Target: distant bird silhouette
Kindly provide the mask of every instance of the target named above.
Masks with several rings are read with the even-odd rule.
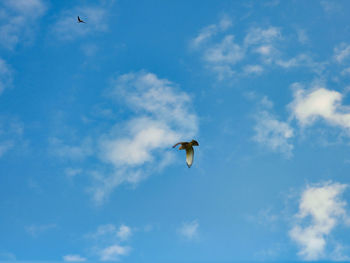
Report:
[[[190,141],[192,142],[180,142],[174,145],[173,148],[174,148],[179,145],[181,145],[179,148],[179,150],[186,150],[186,161],[188,168],[190,168],[193,162],[194,155],[194,151],[193,146],[199,146],[198,142],[195,140]]]
[[[85,21],[81,20],[79,16],[76,18],[78,19],[78,23],[87,23]]]

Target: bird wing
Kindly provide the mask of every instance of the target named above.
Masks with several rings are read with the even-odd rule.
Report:
[[[194,154],[194,150],[192,146],[186,149],[186,162],[188,167],[190,168],[193,162]]]
[[[179,145],[185,143],[183,142],[179,142],[177,143],[172,147],[174,148]]]
[[[78,22],[82,23],[86,23],[87,22],[83,21],[78,15]]]

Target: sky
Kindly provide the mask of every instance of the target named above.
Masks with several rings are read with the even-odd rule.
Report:
[[[0,262],[95,262],[99,261],[144,262],[327,261],[350,261],[350,22],[348,14],[350,2],[339,0],[193,1],[60,0],[1,0],[0,8]],[[185,162],[185,152],[171,148],[176,142],[198,140],[192,167],[188,168]],[[77,15],[87,23],[77,23]]]

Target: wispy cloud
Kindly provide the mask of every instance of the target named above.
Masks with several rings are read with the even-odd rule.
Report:
[[[7,152],[14,146],[13,142],[10,140],[6,140],[8,141],[4,141],[0,142],[0,157],[1,157]]]
[[[346,68],[345,69],[341,71],[341,75],[344,76],[350,76],[350,67]]]
[[[253,74],[257,75],[261,74],[264,70],[262,66],[260,65],[248,65],[244,67],[244,72],[247,74]]]
[[[12,253],[8,252],[0,252],[0,260],[3,261],[12,261],[10,262],[16,261],[16,255]]]
[[[36,237],[41,234],[51,229],[53,229],[57,227],[57,225],[55,224],[47,224],[43,225],[31,225],[26,227],[25,229],[31,236]]]
[[[301,67],[308,68],[312,71],[316,73],[320,74],[324,71],[326,63],[319,62],[315,62],[309,55],[305,54],[299,54],[297,56],[287,60],[279,59],[277,59],[275,63],[279,66],[287,69]]]
[[[82,160],[89,156],[93,155],[93,148],[92,141],[90,138],[86,138],[80,143],[76,145],[73,145],[67,144],[61,139],[54,137],[50,137],[52,138],[49,138],[50,149],[52,153],[62,158],[67,159],[78,160]]]
[[[350,55],[350,45],[349,45],[345,43],[342,43],[340,44],[334,48],[334,59],[337,61],[335,62],[341,63],[345,61]]]
[[[21,147],[25,146],[26,142],[24,141],[23,140],[23,124],[16,119],[10,117],[0,116],[0,158],[13,148],[16,147]]]
[[[191,45],[195,48],[196,48],[206,41],[219,32],[223,32],[227,30],[228,28],[232,26],[232,22],[226,15],[224,16],[223,16],[218,24],[213,24],[206,27],[202,29],[198,35],[191,41]]]
[[[0,5],[1,10],[0,15],[0,44],[4,47],[9,49],[13,49],[21,42],[26,42],[30,41],[33,37],[34,33],[34,29],[36,28],[38,19],[44,15],[47,9],[46,4],[41,0],[18,0],[14,1],[10,0],[3,0]]]
[[[243,59],[244,55],[244,51],[242,50],[240,46],[234,43],[234,36],[232,35],[227,35],[221,42],[207,49],[204,54],[204,59],[209,62],[219,64],[234,64],[240,60]]]
[[[307,187],[302,193],[299,204],[299,210],[295,217],[294,225],[293,226],[289,233],[291,239],[297,243],[300,247],[299,256],[305,260],[310,260],[329,259],[332,254],[326,255],[327,238],[335,227],[342,222],[349,223],[349,218],[345,209],[347,202],[340,197],[347,187],[347,185],[338,183],[327,182]],[[309,222],[308,226],[301,222],[303,221]],[[335,254],[340,258],[338,249]]]
[[[132,234],[132,228],[124,224],[122,224],[118,227],[113,224],[106,224],[104,225],[100,225],[94,233],[89,233],[86,237],[94,240],[97,244],[95,247],[96,256],[98,256],[100,261],[118,261],[121,256],[125,256],[129,254],[132,249],[130,246],[123,244],[125,242],[129,239]]]
[[[120,258],[120,256],[125,256],[129,254],[131,250],[131,248],[127,246],[113,245],[108,247],[107,247],[100,251],[100,260],[103,261],[118,261]]]
[[[119,227],[119,229],[117,233],[118,238],[123,241],[127,240],[128,239],[129,239],[132,234],[132,232],[131,228],[123,224]]]
[[[104,224],[106,225],[101,225],[97,227],[97,230],[93,233],[87,234],[86,237],[91,238],[97,239],[98,238],[102,236],[106,237],[107,236],[114,238],[115,237],[117,232],[117,228],[115,225],[111,224]]]
[[[309,37],[306,30],[304,29],[299,28],[299,29],[296,30],[297,34],[298,40],[301,44],[306,44],[310,41],[309,38]]]
[[[286,122],[280,121],[270,112],[274,104],[265,97],[264,97],[262,101],[260,102],[261,106],[255,116],[256,123],[254,127],[255,134],[252,139],[267,148],[275,152],[279,152],[283,154],[288,158],[292,156],[293,145],[290,143],[290,139],[294,136],[294,132],[292,127]]]
[[[82,173],[83,171],[82,169],[78,168],[66,168],[65,170],[65,174],[70,178],[72,178]]]
[[[342,12],[343,9],[340,3],[336,1],[327,0],[323,0],[321,1],[320,2],[321,6],[327,14],[332,14],[340,12]]]
[[[6,62],[6,61],[0,58],[0,95],[2,94],[5,89],[12,87],[13,73],[11,68]]]
[[[63,256],[63,260],[69,262],[82,262],[87,260],[87,259],[77,254],[71,254]]]
[[[93,233],[88,234],[87,237],[97,239],[101,237],[107,238],[107,237],[112,240],[116,240],[116,238],[119,240],[124,241],[128,240],[132,234],[132,230],[131,227],[127,226],[128,225],[122,224],[118,227],[120,228],[117,227],[113,224],[104,224],[106,225],[102,225],[98,226],[97,230]]]
[[[197,237],[198,236],[198,232],[199,224],[197,220],[193,220],[195,221],[185,222],[177,229],[178,234],[183,237],[189,240],[191,240]]]
[[[225,31],[230,28],[226,26],[225,30],[216,30],[220,27],[220,23],[203,28],[203,34],[202,38],[196,37],[193,42],[199,39],[205,39],[205,41],[201,41],[201,45],[192,45],[191,47],[198,51],[202,54],[202,58],[205,63],[205,67],[211,70],[217,75],[219,80],[236,76],[259,75],[271,68],[279,68],[290,69],[304,67],[318,74],[323,72],[325,67],[324,63],[315,61],[310,55],[302,53],[290,58],[282,51],[281,44],[287,40],[283,37],[281,28],[272,26],[262,27],[253,27],[249,28],[241,40],[236,38],[232,33]],[[307,37],[304,31],[298,32],[299,40],[305,42]],[[220,35],[214,39],[213,36],[217,34]]]
[[[232,67],[234,65],[238,62],[243,59],[246,51],[234,42],[234,35],[227,35],[221,42],[212,46],[207,48],[204,52],[203,59],[209,64],[211,68],[219,74],[219,78],[222,79],[229,72],[233,72]]]
[[[281,32],[279,28],[275,27],[262,28],[258,27],[255,27],[250,29],[244,39],[244,43],[246,46],[255,45],[270,44],[276,41],[277,40],[282,38]]]
[[[83,44],[81,48],[85,56],[90,57],[94,56],[98,51],[98,47],[97,45],[92,43],[87,43],[89,44]]]

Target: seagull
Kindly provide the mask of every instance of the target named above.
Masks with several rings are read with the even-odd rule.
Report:
[[[177,143],[172,147],[174,148],[179,145],[181,145],[179,148],[179,150],[186,150],[186,161],[188,168],[190,168],[193,162],[194,155],[194,151],[193,146],[199,146],[198,142],[195,140],[190,141],[192,142],[181,142]]]
[[[87,23],[85,21],[81,20],[79,16],[76,18],[78,19],[78,23]]]

